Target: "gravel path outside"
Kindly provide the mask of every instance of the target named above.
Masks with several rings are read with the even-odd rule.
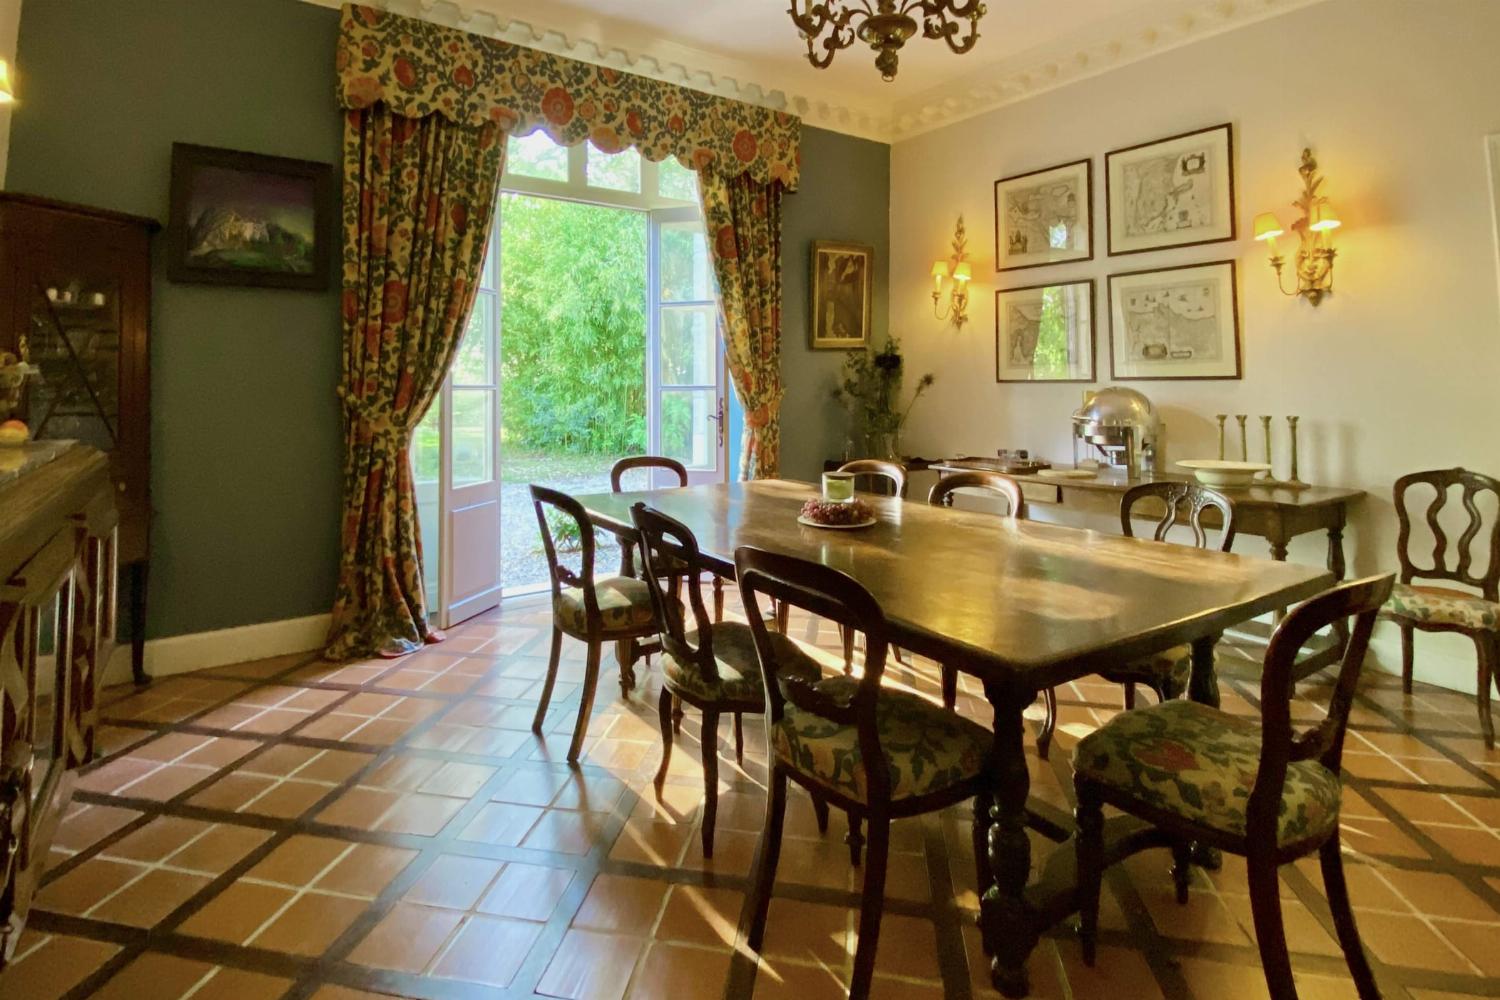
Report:
[[[548,578],[547,567],[528,485],[535,483],[573,494],[604,492],[610,489],[609,470],[617,458],[610,456],[588,456],[513,454],[506,452],[502,457],[501,505],[502,529],[502,584],[506,591],[520,588],[545,586]],[[608,533],[599,533],[596,537],[596,574],[614,573],[618,568],[620,558],[619,547]],[[564,559],[577,569],[578,554],[564,554]]]

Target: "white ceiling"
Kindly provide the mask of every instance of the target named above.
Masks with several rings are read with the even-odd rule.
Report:
[[[1322,0],[989,0],[975,50],[955,56],[943,42],[914,38],[902,49],[897,80],[882,82],[871,50],[860,45],[838,52],[831,67],[818,71],[807,62],[806,49],[787,13],[788,0],[372,0],[377,6],[516,42],[794,112],[815,125],[888,141],[905,138],[1107,69]],[[308,0],[333,7],[339,0]]]

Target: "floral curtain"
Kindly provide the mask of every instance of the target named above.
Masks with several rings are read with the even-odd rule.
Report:
[[[325,655],[332,659],[417,649],[427,638],[414,489],[408,451],[412,431],[434,401],[462,336],[475,296],[503,165],[505,134],[496,123],[455,123],[440,115],[409,117],[380,105],[347,112],[344,137],[343,284],[344,371],[338,392],[346,409],[342,551],[339,581]]]
[[[780,207],[783,188],[779,182],[762,183],[745,174],[729,179],[709,170],[698,175],[706,231],[718,281],[721,321],[729,370],[746,416],[746,440],[742,452],[741,479],[776,477],[779,471],[779,413],[783,390],[780,365],[781,251]]]

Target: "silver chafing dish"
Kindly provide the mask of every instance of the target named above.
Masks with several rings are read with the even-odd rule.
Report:
[[[1150,400],[1140,392],[1123,387],[1113,386],[1093,392],[1072,416],[1074,456],[1075,466],[1083,459],[1094,459],[1108,466],[1124,470],[1131,476],[1155,472],[1160,426],[1156,412]]]

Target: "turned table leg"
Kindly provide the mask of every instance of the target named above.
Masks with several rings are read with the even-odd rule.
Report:
[[[1022,696],[997,684],[986,684],[986,693],[994,708],[994,740],[991,763],[994,788],[986,831],[986,818],[976,811],[975,841],[986,843],[985,862],[979,865],[981,873],[988,869],[990,884],[981,886],[981,925],[985,951],[991,958],[991,979],[994,987],[1007,997],[1023,997],[1028,993],[1027,960],[1039,939],[1039,921],[1023,896],[1031,872],[1031,851],[1027,828],[1027,806],[1029,779],[1024,744],[1023,710],[1034,700],[1034,691]]]

